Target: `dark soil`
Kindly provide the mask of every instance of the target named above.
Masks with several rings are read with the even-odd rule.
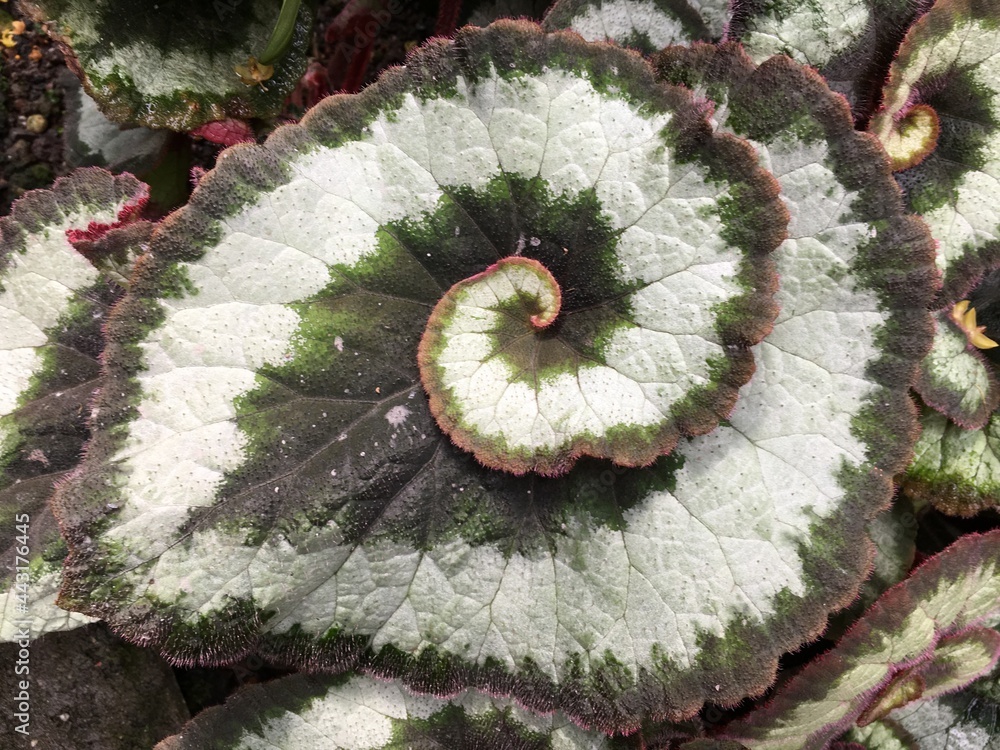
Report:
[[[4,739],[3,747],[76,750],[147,750],[166,736],[177,733],[189,717],[189,712],[170,667],[152,651],[123,643],[100,622],[68,631],[49,633],[31,642],[23,663],[29,670],[18,675],[13,667],[22,657],[19,644],[13,642],[0,644],[0,663],[11,666],[0,671],[0,690],[9,697],[5,703],[8,708],[0,719],[0,734]],[[22,689],[27,696],[29,738],[15,733],[15,727],[24,723],[26,719],[14,717],[14,698]]]
[[[7,214],[11,202],[30,189],[47,187],[58,177],[69,171],[63,157],[62,122],[63,110],[61,89],[56,83],[57,75],[66,68],[63,55],[55,43],[32,23],[27,23],[25,32],[15,37],[16,44],[12,47],[1,47],[3,76],[0,86],[0,146],[4,155],[0,177],[0,214]]]

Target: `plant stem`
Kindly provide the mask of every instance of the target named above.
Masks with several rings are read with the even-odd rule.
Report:
[[[439,0],[439,9],[433,36],[451,36],[455,31],[461,9],[462,0]]]

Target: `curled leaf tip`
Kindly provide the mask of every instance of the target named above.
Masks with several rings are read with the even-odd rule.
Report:
[[[550,271],[542,264],[534,259],[512,256],[499,261],[496,266],[520,268],[527,270],[537,282],[538,286],[532,292],[538,296],[533,297],[538,310],[529,317],[529,322],[535,330],[542,330],[551,325],[557,318],[560,311],[562,299],[561,292],[558,283]]]
[[[919,104],[914,106],[903,116],[898,119],[885,115],[878,117],[872,126],[890,157],[892,171],[901,171],[916,166],[936,149],[940,131],[939,118],[935,110],[927,104]]]
[[[883,719],[892,711],[919,699],[923,696],[926,686],[923,676],[914,669],[904,669],[893,677],[886,686],[881,689],[866,709],[856,721],[857,727],[864,727]]]
[[[547,267],[535,259],[518,256],[508,256],[479,273],[456,283],[437,304],[429,320],[419,347],[418,360],[423,380],[431,395],[432,410],[442,427],[459,446],[471,449],[485,465],[512,471],[519,474],[537,466],[522,466],[520,461],[510,465],[503,459],[491,458],[487,450],[476,450],[477,441],[463,432],[458,420],[450,416],[446,398],[438,398],[440,357],[452,358],[446,354],[451,339],[459,341],[463,349],[475,345],[484,333],[483,326],[492,334],[499,334],[509,341],[507,348],[519,348],[518,341],[530,341],[551,326],[559,316],[563,298],[559,283]],[[491,325],[486,322],[492,316],[498,317]],[[551,467],[550,473],[562,473],[558,470]]]
[[[962,331],[971,345],[979,349],[989,349],[1000,346],[997,342],[985,335],[985,326],[977,325],[975,308],[970,306],[969,300],[962,300],[952,308],[951,319]]]
[[[55,505],[71,539],[90,534],[94,547],[72,549],[64,591],[65,603],[101,613],[180,663],[217,663],[259,646],[290,663],[365,664],[433,693],[488,681],[527,707],[572,711],[572,719],[618,735],[638,732],[647,720],[692,718],[707,699],[728,706],[768,688],[778,655],[818,633],[830,610],[850,602],[870,564],[870,548],[856,520],[889,503],[893,476],[905,468],[915,436],[912,375],[930,340],[933,261],[922,225],[906,216],[885,162],[818,77],[797,67],[741,68],[712,88],[719,123],[739,91],[761,92],[778,106],[746,107],[731,119],[770,136],[759,148],[712,129],[687,90],[661,83],[643,57],[511,20],[432,43],[359,95],[331,97],[263,146],[230,151],[180,214],[159,227],[108,327],[107,383],[86,464],[61,487]],[[187,586],[190,570],[212,570],[206,580]],[[136,558],[158,566],[154,584]],[[775,177],[758,166],[765,146]],[[785,113],[785,101],[811,103]]]

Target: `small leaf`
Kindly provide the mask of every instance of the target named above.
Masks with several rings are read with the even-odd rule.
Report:
[[[244,121],[230,118],[226,120],[209,122],[191,131],[192,136],[199,137],[224,146],[230,146],[238,143],[255,142],[256,138],[253,129]]]
[[[550,328],[559,318],[563,294],[553,274],[537,260],[515,255],[503,258],[480,273],[453,284],[432,310],[418,349],[418,364],[432,415],[456,446],[473,454],[483,465],[521,475],[531,470],[548,477],[566,473],[579,456],[610,458],[620,466],[646,466],[672,451],[681,438],[707,434],[732,411],[739,388],[748,381],[754,369],[748,349],[770,329],[777,310],[768,298],[775,284],[773,268],[763,252],[742,268],[735,287],[707,291],[706,311],[692,311],[690,323],[681,330],[620,308],[618,330],[627,324],[629,336],[614,347],[588,346],[589,341],[564,327],[562,334]],[[660,280],[664,295],[681,298],[681,287],[698,282],[682,273],[676,281]],[[628,404],[643,390],[653,410]],[[689,374],[676,373],[672,365],[679,353],[685,359]],[[640,355],[648,362],[640,376],[633,363]],[[609,409],[587,395],[599,391]],[[642,305],[639,294],[624,298]],[[699,357],[715,359],[700,367]],[[726,345],[720,357],[716,342]],[[599,419],[586,418],[591,410]]]
[[[889,119],[882,115],[876,120],[876,124],[887,130],[877,133],[891,159],[893,170],[897,171],[910,168],[920,163],[936,148],[940,131],[940,123],[937,114],[933,108],[923,103],[911,107],[907,113],[887,127]]]
[[[944,513],[967,517],[1000,503],[1000,419],[995,412],[980,430],[966,430],[952,423],[945,416],[927,410],[922,418],[923,431],[915,447],[914,460],[907,472],[903,485],[906,492],[917,501],[929,502]]]
[[[916,742],[914,738],[895,721],[876,721],[861,727],[854,727],[844,735],[844,739],[848,740],[864,750],[923,750]],[[838,742],[831,746],[832,750],[838,748]]]
[[[932,349],[922,363],[915,388],[925,403],[944,414],[965,429],[980,429],[1000,403],[1000,387],[992,364],[975,348],[969,345],[968,337],[954,325],[949,315],[942,312],[936,315],[937,331]]]
[[[996,672],[979,680],[960,691],[912,704],[893,712],[892,721],[898,724],[907,735],[914,738],[912,747],[921,750],[991,750],[1000,743],[1000,672]]]
[[[892,710],[921,698],[925,691],[925,683],[923,677],[917,668],[900,670],[878,693],[871,701],[869,705],[856,720],[857,726],[864,727],[876,720],[881,720]]]
[[[922,363],[920,376],[915,387],[927,404],[941,412],[966,429],[980,429],[996,408],[1000,393],[992,350],[997,348],[992,336],[1000,336],[1000,244],[992,241],[970,249],[959,257],[948,260],[939,252],[937,264],[945,269],[942,291],[935,302],[937,330],[932,350]]]

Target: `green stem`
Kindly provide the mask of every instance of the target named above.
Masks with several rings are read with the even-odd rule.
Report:
[[[286,53],[292,41],[296,21],[301,0],[283,0],[278,19],[265,50],[258,58],[258,62],[263,65],[272,65]]]

